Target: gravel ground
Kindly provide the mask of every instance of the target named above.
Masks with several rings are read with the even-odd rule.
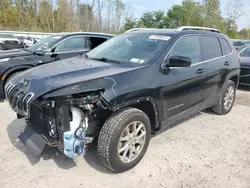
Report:
[[[84,159],[82,158],[75,160],[68,159],[56,149],[50,149],[43,153],[42,159],[31,155],[17,138],[19,133],[23,127],[23,122],[19,120],[15,120],[15,115],[8,106],[7,103],[0,103],[0,138],[0,188],[25,187],[46,187],[50,188],[57,187],[70,187],[74,188],[81,187],[99,187],[103,188],[107,187],[111,188],[124,187],[128,188],[137,187],[167,187],[171,188],[180,187],[205,187],[214,188],[218,187],[227,188],[243,188],[250,187],[250,112],[250,89],[240,89],[237,93],[237,98],[236,103],[231,113],[225,116],[221,116],[215,115],[209,111],[203,112],[195,117],[178,125],[173,128],[158,135],[152,139],[147,152],[145,156],[139,164],[133,169],[122,174],[113,174],[106,170],[99,161],[95,152],[96,147],[92,146]]]

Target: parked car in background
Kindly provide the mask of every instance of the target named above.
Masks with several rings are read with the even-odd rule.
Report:
[[[245,45],[250,44],[250,40],[232,40],[233,45],[234,47],[237,51],[242,47]]]
[[[239,52],[240,58],[240,66],[241,70],[240,75],[240,84],[243,85],[250,86],[250,43],[249,45],[245,45],[239,49],[238,54]]]
[[[0,53],[0,99],[4,99],[4,86],[7,80],[18,74],[23,71],[36,66],[49,63],[68,58],[84,54],[97,46],[113,37],[114,35],[98,33],[92,33],[78,32],[76,33],[64,33],[52,35],[46,38],[26,49],[12,50],[8,50]]]
[[[25,47],[29,47],[36,43],[40,41],[40,39],[38,38],[32,37],[28,37],[24,39],[23,42],[23,46]]]
[[[21,48],[21,46],[19,42],[18,38],[11,34],[7,34],[1,33],[0,36],[0,49],[3,50],[7,50]]]
[[[23,42],[25,38],[24,36],[19,36],[17,37],[19,41],[19,43],[22,47],[23,46]]]
[[[227,36],[215,29],[195,27],[182,27],[176,30],[164,30],[158,29],[130,31],[117,36],[102,44],[89,52],[84,56],[67,59],[28,70],[12,78],[5,87],[6,97],[12,109],[17,113],[18,117],[25,117],[27,121],[26,130],[18,137],[33,153],[40,154],[46,146],[57,146],[67,157],[72,158],[84,156],[93,139],[97,139],[97,152],[100,159],[106,167],[115,172],[123,172],[132,168],[140,162],[147,150],[152,133],[168,129],[175,123],[208,108],[212,108],[215,113],[223,115],[228,114],[234,105],[236,90],[239,79],[239,58]]]

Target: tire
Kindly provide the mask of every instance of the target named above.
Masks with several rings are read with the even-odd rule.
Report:
[[[150,121],[148,117],[145,113],[140,110],[133,108],[128,108],[121,110],[114,114],[109,117],[104,124],[100,132],[97,145],[97,152],[100,159],[105,166],[111,170],[117,173],[124,172],[131,169],[138,164],[145,154],[148,147],[151,135],[151,126]],[[136,139],[143,135],[145,134],[142,140],[140,140],[141,143],[144,142],[144,144],[138,145],[135,143],[140,139]],[[118,153],[118,149],[122,150],[122,148],[130,148],[129,150],[125,149],[121,157]],[[127,141],[120,141],[120,137],[122,138],[127,138],[131,136],[134,137]],[[127,158],[127,154],[135,157],[130,159],[132,160],[127,159],[128,161],[124,162]],[[141,126],[144,128],[137,133],[133,134],[133,131],[137,132]],[[131,128],[131,132],[132,133],[127,135],[127,130]],[[127,152],[123,160],[121,158],[127,150]],[[127,145],[132,145],[128,147],[124,147]],[[125,134],[125,137],[121,137],[121,136]],[[136,128],[133,128],[134,124]],[[136,150],[132,150],[132,148]],[[142,123],[143,125],[139,124]]]
[[[223,87],[220,97],[217,104],[212,108],[213,111],[218,114],[223,115],[228,114],[231,110],[234,104],[236,95],[236,86],[234,82],[230,80],[228,80],[228,81],[225,86],[226,87]],[[227,94],[230,91],[227,91],[231,88],[234,89],[230,92],[233,92],[233,97],[229,97],[233,99],[232,100],[231,104],[227,109],[225,105],[224,105]]]

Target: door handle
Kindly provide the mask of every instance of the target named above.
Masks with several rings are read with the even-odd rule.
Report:
[[[230,63],[231,62],[227,61],[223,64],[226,66],[230,65]]]
[[[196,74],[201,74],[205,72],[205,71],[202,67],[200,70],[199,68],[196,72]]]

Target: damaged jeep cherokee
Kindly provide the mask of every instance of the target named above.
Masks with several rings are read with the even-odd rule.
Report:
[[[6,95],[8,102],[19,118],[25,117],[27,124],[25,129],[18,138],[35,154],[41,154],[46,146],[59,148],[67,157],[72,158],[80,157],[85,155],[90,144],[97,138],[97,152],[100,159],[106,167],[116,172],[123,172],[132,168],[142,159],[148,147],[151,135],[161,130],[169,128],[177,121],[207,108],[212,108],[217,114],[227,114],[232,109],[239,80],[239,59],[228,38],[217,30],[206,28],[187,27],[174,30],[141,29],[127,32],[113,38],[97,47],[83,56],[59,61],[52,64],[48,64],[30,69],[15,76],[5,86]]]

